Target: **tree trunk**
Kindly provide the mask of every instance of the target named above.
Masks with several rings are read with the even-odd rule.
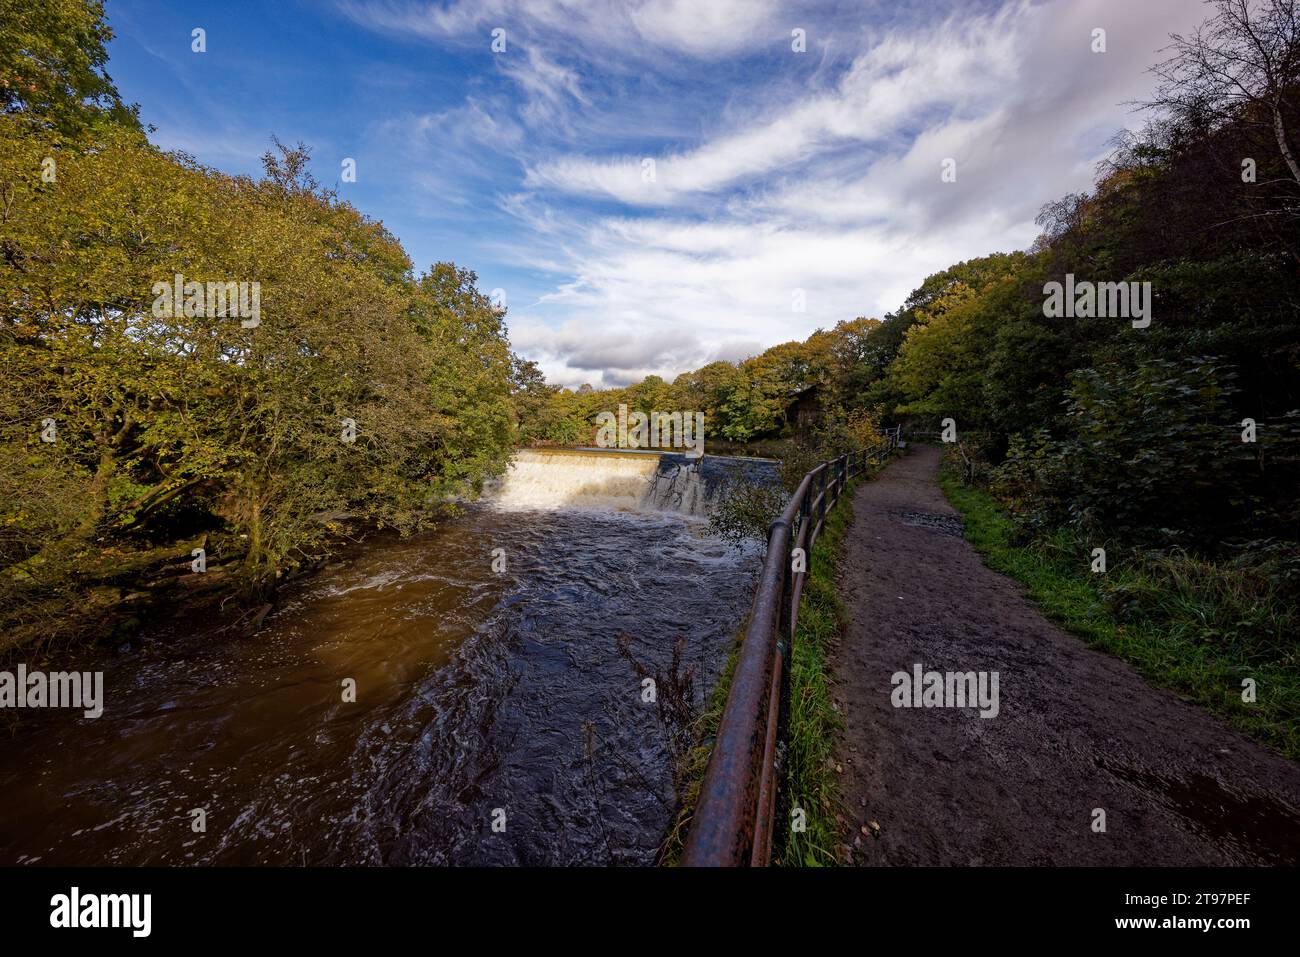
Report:
[[[264,598],[268,592],[268,582],[270,575],[264,543],[264,531],[260,498],[254,497],[251,503],[248,530],[248,549],[243,563],[244,590],[247,598]]]
[[[1300,185],[1300,167],[1289,145],[1284,124],[1279,101],[1275,98],[1272,105],[1275,137],[1284,160],[1297,184]]]

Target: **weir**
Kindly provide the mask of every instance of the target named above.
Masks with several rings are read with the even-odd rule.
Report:
[[[734,481],[777,482],[779,465],[773,460],[717,456],[689,457],[681,453],[602,449],[526,449],[517,451],[506,474],[488,489],[488,499],[499,508],[514,510],[595,509],[637,512],[668,512],[706,518],[725,487]]]

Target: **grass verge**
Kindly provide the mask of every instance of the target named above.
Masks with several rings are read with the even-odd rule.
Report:
[[[809,557],[810,574],[802,594],[790,670],[790,708],[786,747],[787,770],[780,809],[803,809],[805,830],[794,831],[790,818],[774,822],[773,863],[779,866],[824,866],[837,864],[840,802],[837,777],[834,771],[834,743],[842,725],[831,704],[829,656],[845,622],[845,610],[837,592],[837,570],[852,517],[853,481],[829,515]]]
[[[968,540],[980,552],[988,566],[1018,581],[1047,616],[1087,642],[1132,664],[1146,679],[1206,708],[1249,737],[1295,759],[1300,759],[1300,669],[1296,668],[1295,651],[1259,648],[1251,643],[1252,621],[1284,613],[1267,593],[1252,597],[1233,585],[1233,572],[1182,555],[1136,556],[1124,563],[1113,563],[1105,575],[1093,575],[1085,558],[1091,550],[1063,531],[1051,539],[1020,544],[1015,524],[1002,513],[995,498],[983,490],[967,487],[945,468],[938,480],[951,505],[963,516]],[[1256,701],[1242,701],[1244,679],[1255,681]],[[1184,574],[1189,570],[1200,570],[1198,577]]]

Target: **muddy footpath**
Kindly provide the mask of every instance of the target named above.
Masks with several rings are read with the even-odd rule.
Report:
[[[940,450],[916,446],[853,496],[854,517],[840,573],[849,622],[836,655],[833,694],[845,727],[837,749],[851,860],[858,865],[1268,865],[1300,863],[1300,765],[1253,743],[1195,705],[1150,685],[1123,661],[1093,649],[1048,621],[1011,580],[985,567],[936,483]],[[987,708],[924,706],[923,689],[912,689],[895,675],[914,676],[919,672],[998,674],[996,716]],[[951,702],[964,684],[923,680],[935,702]]]

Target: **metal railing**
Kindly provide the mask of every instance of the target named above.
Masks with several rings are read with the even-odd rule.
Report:
[[[886,430],[886,441],[870,449],[824,462],[806,474],[780,517],[770,526],[767,552],[729,692],[682,857],[683,866],[766,866],[770,861],[776,798],[782,772],[779,743],[787,717],[789,660],[797,624],[799,601],[809,570],[809,556],[830,508],[835,505],[850,479],[863,472],[874,459],[884,460],[897,449],[901,429]],[[802,549],[802,562],[795,563],[795,549]]]

